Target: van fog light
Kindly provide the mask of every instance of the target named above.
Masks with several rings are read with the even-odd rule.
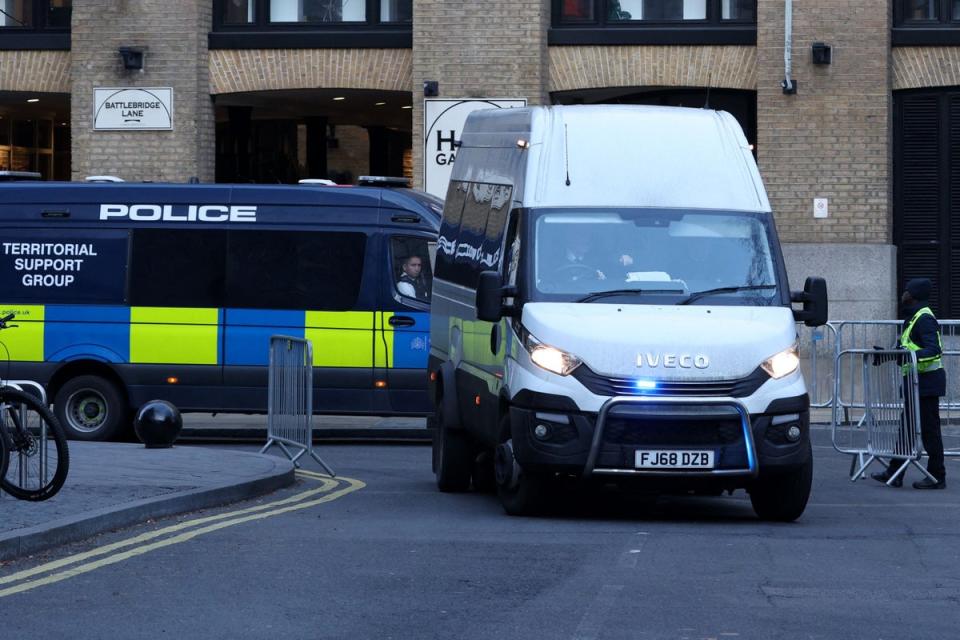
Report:
[[[795,425],[791,425],[786,432],[786,436],[788,440],[792,442],[796,442],[800,439],[801,435],[801,430],[799,426]]]
[[[544,440],[548,438],[550,434],[550,430],[549,427],[543,424],[538,424],[534,429],[534,436],[539,440]]]

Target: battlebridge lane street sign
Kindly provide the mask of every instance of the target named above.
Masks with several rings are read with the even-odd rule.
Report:
[[[169,87],[165,88],[149,88],[134,87],[130,88],[94,88],[94,130],[172,130],[173,100],[173,89]]]

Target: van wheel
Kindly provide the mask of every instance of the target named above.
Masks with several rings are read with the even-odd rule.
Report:
[[[771,521],[791,522],[800,517],[804,511],[811,491],[813,471],[813,459],[809,443],[807,461],[797,470],[791,473],[775,474],[759,478],[755,485],[750,490],[750,499],[756,515],[761,519]]]
[[[127,407],[120,392],[114,384],[100,376],[86,375],[71,379],[57,391],[54,401],[54,411],[69,439],[92,441],[104,441],[113,439],[119,432],[128,414]]]
[[[466,492],[469,488],[474,457],[469,437],[462,429],[452,429],[445,422],[442,412],[442,402],[437,406],[436,419],[436,429],[434,433],[433,447],[435,459],[435,472],[438,489],[442,492]]]
[[[498,497],[506,513],[513,516],[534,515],[542,508],[546,479],[543,475],[524,471],[516,460],[513,450],[511,438],[497,447],[494,454],[494,470]],[[501,420],[500,433],[509,433],[509,416],[505,415]]]

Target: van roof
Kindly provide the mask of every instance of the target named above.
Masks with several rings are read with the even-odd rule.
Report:
[[[301,206],[305,205],[399,209],[420,214],[428,226],[438,227],[442,211],[442,200],[419,190],[377,187],[353,187],[348,189],[332,186],[310,185],[265,185],[150,183],[13,182],[0,184],[0,210],[10,205],[35,205],[47,207],[78,205],[97,205],[106,203],[129,204],[254,204],[262,206]]]
[[[727,112],[704,109],[631,105],[577,105],[475,111],[467,118],[453,178],[466,180],[470,162],[465,161],[470,149],[511,148],[528,155],[524,175],[516,177],[515,193],[526,207],[614,206],[771,211],[751,149],[737,121]],[[526,151],[519,148],[518,139],[530,142]]]

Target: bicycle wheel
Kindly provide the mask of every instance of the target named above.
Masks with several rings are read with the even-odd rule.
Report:
[[[13,389],[1,389],[0,394],[0,415],[8,446],[8,467],[0,480],[0,487],[15,498],[30,501],[42,501],[52,497],[63,487],[69,468],[69,455],[65,433],[60,424],[49,410],[32,395]]]
[[[5,477],[9,461],[8,456],[8,449],[5,420],[0,417],[0,478]]]

